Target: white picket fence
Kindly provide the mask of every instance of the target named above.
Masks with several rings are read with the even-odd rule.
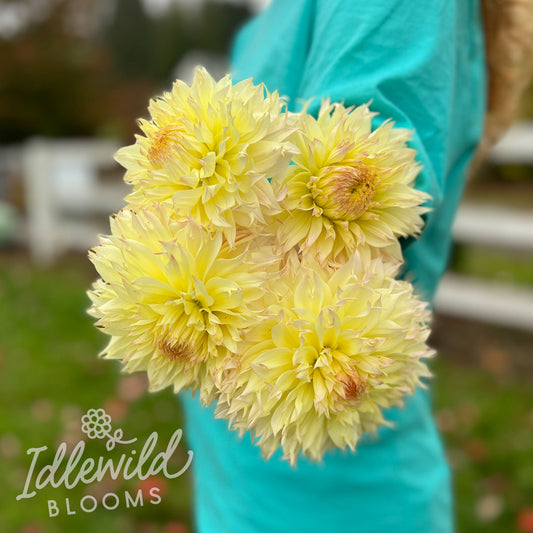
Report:
[[[102,170],[109,169],[114,165],[113,156],[118,147],[115,142],[103,140],[57,140],[35,139],[24,145],[21,157],[21,164],[25,190],[26,218],[25,237],[33,259],[39,266],[52,264],[65,251],[73,249],[78,250],[86,250],[97,243],[97,234],[110,232],[107,220],[108,215],[119,210],[124,203],[123,198],[127,192],[125,184],[120,180],[105,182],[100,179]]]
[[[483,281],[474,278],[447,273],[441,282],[435,301],[435,309],[442,313],[514,328],[533,331],[533,289],[519,285],[492,281]],[[533,258],[533,198],[530,211],[519,211],[495,205],[487,206],[464,204],[460,206],[453,228],[454,241],[463,244],[481,245],[498,249],[513,250],[530,253]],[[533,123],[517,123],[492,151],[491,158],[495,163],[508,163],[532,165],[533,174]]]
[[[505,326],[533,331],[533,289],[512,284],[493,281],[485,281],[457,274],[447,273],[441,282],[435,301],[435,309],[442,313]],[[519,212],[495,206],[491,207],[466,204],[459,209],[453,229],[454,239],[457,243],[480,245],[504,249],[530,252],[533,258],[533,212]]]

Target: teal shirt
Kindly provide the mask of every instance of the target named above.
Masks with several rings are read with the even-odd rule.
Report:
[[[233,68],[234,79],[252,78],[288,97],[290,108],[297,111],[304,101],[317,97],[310,110],[317,111],[320,96],[356,105],[372,101],[371,109],[379,113],[375,124],[392,117],[397,126],[415,130],[412,142],[423,168],[416,185],[433,196],[432,208],[421,238],[404,243],[407,272],[421,294],[430,302],[446,264],[450,242],[450,228],[463,188],[467,167],[481,134],[485,103],[485,76],[482,25],[478,0],[433,0],[429,3],[392,0],[275,0],[268,9],[250,22],[239,34],[234,51]],[[227,421],[214,419],[213,408],[201,408],[198,399],[182,394],[187,423],[184,432],[194,453],[193,461],[197,530],[201,533],[284,533],[342,532],[449,533],[453,528],[450,474],[431,412],[428,392],[419,389],[402,407],[386,410],[386,418],[394,422],[394,428],[380,428],[376,437],[364,435],[355,453],[331,450],[320,465],[301,457],[294,469],[278,453],[265,462],[258,447],[252,445],[249,433],[242,438],[227,429]]]

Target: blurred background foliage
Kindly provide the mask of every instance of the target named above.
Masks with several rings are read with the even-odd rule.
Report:
[[[159,16],[150,15],[140,0],[21,0],[11,1],[1,0],[0,5],[0,143],[14,143],[36,135],[60,137],[106,135],[127,139],[135,129],[135,118],[146,114],[147,99],[169,87],[173,79],[173,70],[186,52],[192,49],[221,53],[227,52],[234,31],[251,13],[246,5],[207,1],[194,8],[175,3]],[[24,22],[9,24],[11,12]]]
[[[96,359],[105,341],[84,311],[90,305],[85,294],[96,274],[84,256],[71,254],[52,267],[36,268],[24,248],[0,249],[0,372],[2,376],[0,422],[0,532],[13,533],[105,532],[184,533],[192,531],[190,474],[170,481],[160,477],[148,480],[141,488],[161,487],[162,504],[110,511],[99,508],[93,513],[65,514],[65,498],[78,502],[86,493],[136,491],[139,486],[105,480],[101,486],[77,488],[73,491],[47,488],[35,499],[16,501],[15,496],[21,491],[28,468],[27,448],[46,445],[52,450],[62,441],[73,443],[80,439],[80,416],[89,408],[104,407],[127,437],[145,438],[156,430],[165,444],[175,428],[184,426],[178,403],[171,390],[149,395],[142,375],[125,376],[119,373],[120,365]],[[248,3],[214,1],[68,0],[0,0],[0,146],[20,145],[32,137],[107,137],[131,144],[138,117],[146,116],[148,99],[170,88],[180,62],[191,50],[227,54],[234,32],[252,12]],[[433,342],[441,354],[434,362],[434,391],[436,415],[454,472],[458,532],[533,533],[533,334],[441,316],[435,322]],[[533,172],[528,166],[485,164],[465,193],[467,201],[495,203],[531,211]],[[451,268],[461,273],[533,286],[533,258],[530,253],[513,253],[462,245],[455,250]],[[520,114],[521,119],[533,119],[533,90],[527,92]],[[63,510],[57,518],[48,518],[47,499],[55,499]],[[7,200],[23,207],[22,191],[11,186]],[[87,453],[98,457],[102,448],[93,441]],[[183,462],[186,445],[174,459]],[[8,191],[0,175],[0,193]]]

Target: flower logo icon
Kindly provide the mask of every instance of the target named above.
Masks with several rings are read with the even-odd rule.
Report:
[[[106,447],[108,451],[112,450],[117,443],[124,444],[128,444],[136,441],[136,438],[126,441],[122,440],[123,434],[122,429],[116,429],[112,434],[111,416],[106,413],[104,409],[100,408],[101,409],[89,409],[86,414],[82,416],[81,420],[82,424],[82,431],[91,439],[100,439],[107,438]]]
[[[94,410],[96,409],[90,409],[82,418],[82,430],[91,440],[96,438],[101,439],[110,433],[111,429],[111,417],[102,409]]]

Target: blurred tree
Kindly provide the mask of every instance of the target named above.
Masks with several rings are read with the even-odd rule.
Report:
[[[153,63],[154,74],[162,84],[167,84],[174,68],[186,51],[190,49],[195,39],[195,21],[189,21],[184,16],[181,10],[175,7],[169,10],[166,14],[155,21],[155,25],[157,29],[154,42],[155,48],[155,55]]]
[[[106,78],[103,74],[108,66],[108,59],[104,50],[90,46],[87,42],[69,32],[67,12],[68,0],[59,0],[50,4],[48,14],[44,19],[28,23],[12,40],[0,40],[0,142],[13,142],[32,134],[51,135],[87,135],[93,133],[104,118],[105,108],[95,105],[92,95],[107,90]]]
[[[191,48],[222,52],[227,51],[233,33],[250,13],[245,7],[208,0],[194,17],[176,4],[161,17],[151,18],[144,10],[141,0],[6,0],[0,0],[0,143],[14,143],[33,135],[54,136],[87,136],[107,134],[129,140],[136,127],[135,118],[145,114],[149,97],[168,87],[173,69],[184,53]],[[11,28],[4,32],[9,13],[13,14]]]
[[[117,0],[112,20],[107,29],[107,37],[115,64],[116,72],[128,78],[150,78],[154,72],[154,23],[147,15],[140,0]]]
[[[220,52],[228,52],[234,33],[251,14],[250,9],[245,5],[240,5],[229,3],[216,2],[212,0],[208,0],[204,4],[199,17],[200,24],[197,36],[196,47],[204,50]]]
[[[73,10],[70,0],[48,0],[38,17],[29,18],[19,32],[10,39],[0,39],[0,143],[14,143],[32,135],[55,136],[90,136],[104,134],[122,137],[130,136],[135,127],[134,118],[145,111],[147,99],[156,91],[156,83],[148,76],[123,81],[113,65],[113,56],[104,39],[100,38],[105,22],[105,12],[102,8],[103,0],[82,0],[77,3],[78,10]],[[20,0],[32,8],[32,0]]]

